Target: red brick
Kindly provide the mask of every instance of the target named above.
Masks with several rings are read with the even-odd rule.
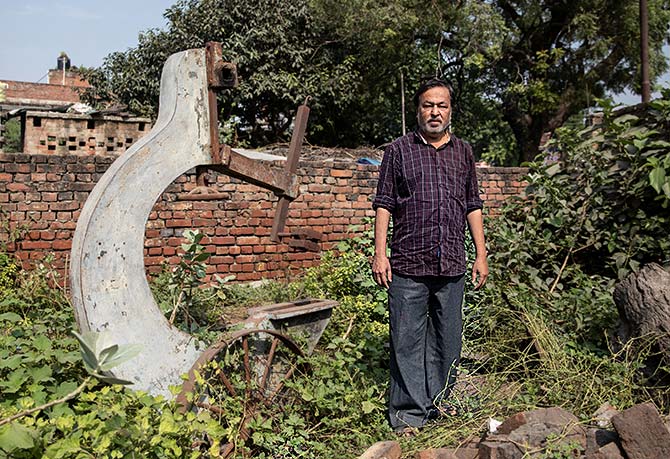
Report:
[[[237,237],[236,241],[238,245],[254,245],[258,244],[260,241],[259,237],[253,236],[244,236],[242,237]]]
[[[31,188],[23,183],[16,183],[12,182],[14,183],[8,183],[6,186],[7,190],[17,192],[22,192],[29,191],[32,189]]]
[[[78,202],[70,201],[66,201],[62,202],[54,202],[49,204],[49,209],[53,211],[70,211],[79,209],[80,204]]]
[[[52,248],[52,243],[45,241],[23,241],[19,243],[22,250],[42,250],[46,249],[47,250]]]
[[[330,174],[330,176],[335,177],[346,177],[348,178],[353,177],[353,173],[351,170],[343,169],[331,169]]]
[[[53,249],[56,250],[70,250],[72,245],[72,241],[70,240],[57,240],[53,241]]]
[[[191,220],[189,219],[171,219],[166,221],[166,227],[190,227],[191,225]]]

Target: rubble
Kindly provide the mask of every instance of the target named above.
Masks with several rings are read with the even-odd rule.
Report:
[[[591,424],[584,424],[573,414],[559,407],[542,408],[518,413],[504,420],[494,433],[486,432],[480,440],[471,442],[460,448],[428,448],[414,453],[413,459],[525,459],[547,457],[548,453],[559,451],[572,457],[588,459],[643,459],[670,458],[670,432],[653,403],[643,403],[620,412],[610,404],[604,404],[593,414]],[[380,442],[368,449],[359,459],[400,459],[403,455],[399,442]]]

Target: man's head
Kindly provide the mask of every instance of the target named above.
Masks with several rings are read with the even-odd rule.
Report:
[[[451,86],[445,81],[438,79],[431,79],[422,84],[418,89],[413,99],[417,110],[417,121],[420,129],[427,137],[434,138],[440,137],[449,129],[451,120],[451,98],[453,92]]]

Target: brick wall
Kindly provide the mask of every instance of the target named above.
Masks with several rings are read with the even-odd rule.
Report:
[[[5,98],[1,102],[9,104],[20,105],[62,105],[72,103],[80,102],[80,98],[78,90],[72,86],[66,86],[59,84],[51,84],[35,83],[6,80],[0,80],[1,83],[7,84],[4,90]]]
[[[84,88],[91,87],[87,80],[83,79],[78,71],[72,70],[68,70],[50,69],[48,72],[48,83],[54,85],[61,85]]]
[[[147,118],[135,117],[107,116],[90,116],[82,114],[29,111],[22,114],[21,118],[23,139],[23,152],[50,154],[103,154],[122,153],[140,138],[147,134],[151,127],[151,120]]]
[[[163,194],[153,208],[146,226],[145,263],[149,272],[158,272],[164,262],[176,264],[179,245],[184,242],[181,236],[185,229],[198,229],[208,236],[203,240],[210,254],[210,273],[235,274],[239,282],[266,278],[280,278],[298,274],[305,268],[318,263],[320,253],[302,252],[290,249],[286,243],[276,244],[269,241],[276,197],[270,192],[225,176],[217,176],[214,185],[227,198],[219,201],[184,201],[179,197],[195,187],[195,173],[189,172],[178,178]],[[23,236],[16,242],[8,244],[8,249],[29,266],[44,259],[49,254],[54,254],[54,265],[61,270],[65,269],[77,218],[91,189],[116,157],[108,155],[86,156],[0,153],[0,241],[8,242],[11,233],[19,232]],[[373,215],[370,204],[376,185],[377,167],[349,162],[306,161],[300,163],[301,196],[291,205],[286,229],[309,228],[323,233],[322,250],[329,250],[339,241],[352,235],[346,231],[350,225],[360,224]],[[525,168],[480,168],[478,172],[489,213],[495,213],[505,198],[522,193]]]

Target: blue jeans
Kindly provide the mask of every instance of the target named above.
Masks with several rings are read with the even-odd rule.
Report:
[[[394,429],[410,426],[421,427],[436,413],[435,407],[447,396],[456,379],[456,368],[460,360],[462,337],[462,306],[464,287],[464,275],[453,277],[408,277],[394,273],[388,291],[389,302],[391,347],[390,372],[389,422]]]

